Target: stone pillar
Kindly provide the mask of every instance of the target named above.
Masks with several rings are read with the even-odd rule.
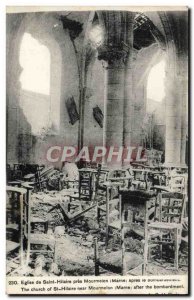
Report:
[[[133,83],[133,77],[132,70],[134,66],[133,63],[134,59],[133,40],[133,17],[132,12],[128,21],[128,51],[129,51],[125,67],[125,77],[124,98],[124,112],[123,133],[123,147],[132,146],[132,124],[134,111],[133,94],[133,86],[132,81]]]
[[[186,137],[188,133],[188,74],[187,70],[188,62],[189,61],[185,60],[183,62],[184,69],[183,69],[181,74],[179,75],[181,76],[180,81],[181,89],[182,107],[181,134],[181,156],[180,161],[182,166],[183,165],[184,166],[186,162]]]
[[[123,59],[116,59],[112,61],[106,61],[104,64],[105,73],[104,86],[104,111],[103,134],[103,146],[109,151],[110,147],[114,147],[114,152],[121,151],[121,147],[123,147],[123,133],[124,97],[125,70]],[[116,163],[117,157],[115,154],[109,163],[107,160],[108,156],[104,159],[104,163],[110,166],[122,166],[122,159]]]
[[[18,138],[20,131],[20,111],[19,107],[20,95],[20,85],[19,78],[22,71],[19,61],[19,56],[21,37],[18,33],[20,27],[23,19],[23,16],[19,14],[17,16],[13,14],[8,14],[6,17],[7,26],[6,37],[6,62],[7,60],[6,69],[6,89],[7,123],[7,163],[11,164],[18,163]]]
[[[110,146],[114,147],[114,152],[116,152],[124,146],[124,134],[126,141],[131,133],[130,123],[128,120],[128,112],[130,109],[127,102],[130,100],[131,87],[130,60],[128,56],[132,47],[132,38],[133,33],[131,19],[132,21],[132,12],[106,11],[108,12],[102,12],[101,18],[104,22],[105,37],[104,42],[98,49],[98,59],[105,61],[105,77],[104,116],[103,145],[109,149]],[[117,159],[116,154],[109,164],[112,166],[115,165],[122,165],[122,159],[118,162],[114,161]],[[125,114],[124,110],[127,110]],[[128,76],[126,81],[126,76]]]
[[[165,165],[180,165],[185,166],[186,139],[187,125],[188,121],[187,118],[187,111],[188,79],[188,10],[177,12],[176,17],[172,12],[168,12],[168,19],[173,26],[173,31],[168,38],[168,60],[167,64],[168,72],[166,78],[166,132],[165,155]]]
[[[124,83],[125,73],[124,64],[119,60],[112,63],[107,63],[105,68],[105,84],[104,119],[104,134],[103,138],[104,146],[108,147],[113,146],[117,148],[123,146],[123,113],[124,105],[123,107],[124,99]]]
[[[146,91],[144,82],[137,86],[136,82],[137,78],[137,76],[133,76],[133,93],[132,116],[132,136],[131,134],[132,145],[138,147],[138,146],[142,146],[142,125],[145,117],[146,111],[146,101],[145,103],[146,95]]]
[[[181,86],[181,82],[179,76],[171,75],[169,71],[166,77],[166,129],[165,152],[165,165],[170,166],[176,165],[180,165],[181,161],[181,138],[182,116],[182,107]]]
[[[177,55],[177,68],[175,73],[169,68],[166,78],[166,132],[165,155],[165,163],[168,167],[168,165],[178,165],[185,166],[186,144],[186,137],[188,129],[188,73],[187,66],[188,64],[187,57],[185,54],[184,58]]]

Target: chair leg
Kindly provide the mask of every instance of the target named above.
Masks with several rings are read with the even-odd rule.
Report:
[[[175,236],[174,239],[175,237],[175,248],[174,246],[175,250],[175,256],[174,265],[177,271],[179,266],[178,260],[179,258],[178,259],[179,251],[179,242],[178,233],[178,229],[176,228],[174,232]]]
[[[162,261],[162,253],[163,247],[162,242],[163,236],[161,232],[160,234],[160,238],[159,236],[160,240],[161,243],[159,247],[160,249],[160,258]]]
[[[111,197],[110,192],[111,194],[111,192],[110,188],[107,188],[107,192],[106,203],[106,247],[108,246],[109,234],[109,207],[110,209],[109,204],[109,197]]]
[[[148,244],[149,238],[149,230],[147,222],[148,220],[148,204],[146,204],[145,220],[144,223],[145,221],[144,238],[144,262],[143,264],[142,275],[146,275],[147,270],[148,256],[149,248]]]
[[[151,259],[151,247],[150,249],[148,245],[148,261],[152,260]]]
[[[148,240],[149,238],[149,231],[147,227],[145,234],[144,243],[143,263],[142,268],[142,275],[146,275],[147,271],[148,258],[149,252]]]
[[[99,225],[100,221],[100,210],[98,206],[97,207],[97,222]]]
[[[94,256],[95,270],[95,276],[99,276],[99,262],[98,247],[97,238],[94,238]]]
[[[142,275],[146,275],[147,271],[148,258],[149,252],[148,242],[148,238],[145,239],[144,252],[144,261],[142,271]]]
[[[28,236],[27,245],[26,253],[27,251],[26,256],[26,265],[28,266],[30,259],[30,236]]]

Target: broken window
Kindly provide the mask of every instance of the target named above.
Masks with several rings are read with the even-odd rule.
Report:
[[[29,33],[25,33],[22,40],[20,51],[20,64],[23,69],[20,78],[21,85],[23,90],[26,90],[46,95],[50,95],[50,52],[48,48],[44,45],[34,38]]]
[[[20,100],[20,105],[22,108],[24,115],[31,127],[32,134],[36,135],[41,133],[45,128],[49,128],[50,124],[50,108],[51,104],[50,99],[50,69],[51,65],[50,52],[48,48],[33,37],[30,33],[25,33],[22,40],[20,50],[20,55],[19,59],[22,70],[20,78],[21,87]]]
[[[148,76],[147,87],[147,99],[151,99],[155,101],[160,102],[164,99],[165,95],[165,88],[164,84],[165,76],[165,60],[163,60],[161,61],[152,67]]]

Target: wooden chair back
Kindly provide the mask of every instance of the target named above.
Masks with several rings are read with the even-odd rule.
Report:
[[[159,194],[159,214],[160,222],[176,223],[180,223],[182,222],[184,209],[185,203],[185,195],[182,193],[164,193],[166,192]]]

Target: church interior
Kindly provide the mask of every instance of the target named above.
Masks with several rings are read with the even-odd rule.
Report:
[[[188,10],[175,11],[170,9],[166,11],[93,10],[89,11],[47,11],[15,13],[6,13],[6,59],[7,183],[6,204],[7,276],[49,276],[156,275],[186,274],[188,270],[189,202],[188,163],[189,153],[188,134]],[[80,159],[73,159],[69,153],[75,149]],[[123,149],[130,152],[129,159],[124,158]],[[101,152],[108,152],[109,159]]]

